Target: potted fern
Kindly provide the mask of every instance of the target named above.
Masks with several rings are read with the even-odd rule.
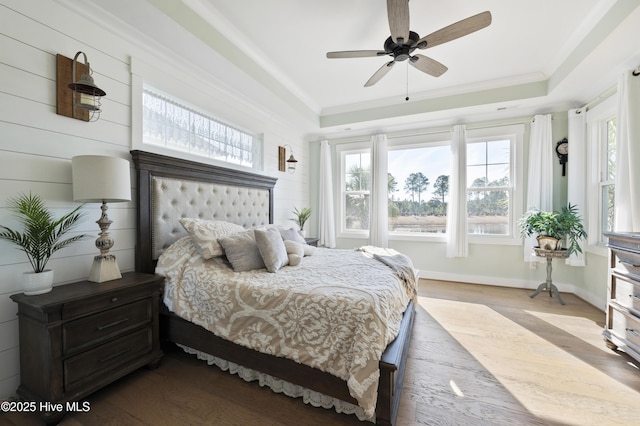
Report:
[[[538,236],[539,247],[548,250],[561,249],[562,241],[566,239],[567,245],[567,256],[577,252],[582,253],[582,250],[579,244],[579,240],[588,237],[582,223],[582,219],[578,213],[577,206],[569,204],[563,207],[560,212],[555,211],[551,212],[546,212],[535,209],[529,210],[518,222],[522,237],[527,237],[537,234]],[[555,240],[557,244],[552,241]]]
[[[77,235],[64,239],[63,237],[77,225],[82,216],[81,205],[70,212],[57,219],[48,211],[39,195],[23,194],[6,200],[8,207],[16,216],[23,229],[22,233],[0,224],[0,238],[12,243],[25,253],[32,267],[33,272],[24,272],[23,277],[23,289],[25,294],[32,295],[45,293],[51,290],[53,285],[53,270],[46,268],[48,261],[55,252],[83,238],[85,235]]]
[[[300,233],[304,238],[305,236],[304,226],[311,214],[311,209],[309,208],[304,208],[300,210],[298,208],[294,208],[293,214],[296,216],[294,220],[298,225],[300,229]]]

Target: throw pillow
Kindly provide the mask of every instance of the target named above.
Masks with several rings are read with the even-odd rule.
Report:
[[[185,229],[194,242],[198,247],[201,254],[205,259],[209,259],[213,257],[224,255],[224,251],[218,242],[219,238],[236,233],[246,231],[242,226],[228,222],[222,221],[210,220],[194,218],[181,218],[179,221]]]
[[[285,240],[284,243],[288,257],[290,267],[291,266],[297,266],[301,261],[304,256],[304,250],[303,245],[291,240]]]
[[[273,228],[271,228],[264,230],[260,230],[256,229],[254,232],[257,246],[265,266],[269,272],[275,272],[282,267],[288,264],[287,252],[284,243],[278,230]]]
[[[219,239],[218,241],[234,271],[241,272],[264,268],[265,264],[263,260],[257,245],[254,234],[254,229],[242,232],[233,234]]]
[[[294,241],[301,244],[306,244],[306,242],[304,238],[300,235],[298,231],[293,228],[289,229],[279,229],[281,235],[283,240],[287,240]]]

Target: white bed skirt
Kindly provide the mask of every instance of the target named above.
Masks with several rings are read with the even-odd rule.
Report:
[[[194,354],[200,359],[205,361],[210,365],[216,365],[222,370],[232,374],[236,374],[247,382],[258,381],[261,387],[267,386],[273,391],[277,393],[282,393],[293,398],[301,398],[305,404],[309,404],[315,407],[322,407],[326,409],[334,408],[336,412],[354,415],[360,420],[375,423],[375,418],[367,418],[362,408],[354,404],[343,401],[283,380],[277,378],[242,366],[180,344],[177,345],[189,354]]]

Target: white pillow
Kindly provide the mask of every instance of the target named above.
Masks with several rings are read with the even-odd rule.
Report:
[[[213,257],[220,256],[225,254],[222,248],[218,242],[219,238],[236,233],[246,231],[242,226],[228,222],[222,221],[210,220],[194,218],[181,218],[179,221],[191,237],[194,242],[198,247],[201,254],[205,259],[209,259]]]
[[[256,229],[254,232],[255,236],[255,240],[265,266],[269,272],[275,272],[284,266],[288,264],[289,261],[284,243],[278,230],[274,228],[268,228],[270,229],[262,230]]]
[[[304,245],[290,240],[285,240],[284,243],[288,257],[290,267],[291,266],[297,266],[301,261],[304,256]]]

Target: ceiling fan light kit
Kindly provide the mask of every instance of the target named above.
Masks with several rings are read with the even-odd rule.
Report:
[[[387,12],[391,36],[385,40],[383,51],[374,50],[338,51],[326,53],[327,58],[351,58],[389,56],[394,58],[380,67],[363,86],[367,87],[372,86],[388,73],[396,62],[409,60],[409,64],[421,71],[435,77],[439,77],[448,70],[446,66],[436,60],[421,54],[412,54],[417,49],[425,49],[445,43],[467,35],[484,28],[490,25],[492,20],[491,13],[486,11],[462,20],[440,29],[422,38],[415,32],[410,30],[410,21],[408,0],[387,0]]]

